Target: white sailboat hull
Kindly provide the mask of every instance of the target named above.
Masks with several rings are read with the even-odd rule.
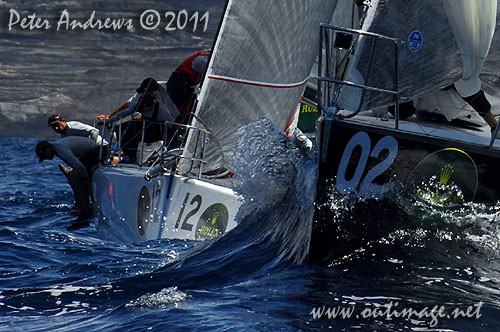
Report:
[[[202,240],[214,238],[222,235],[236,226],[235,218],[243,199],[235,193],[232,189],[197,179],[188,178],[177,175],[164,175],[157,177],[150,181],[144,179],[145,169],[132,165],[118,167],[101,166],[94,171],[93,178],[94,212],[98,220],[96,224],[98,233],[104,232],[107,237],[112,237],[128,242],[133,242],[166,238],[171,239]]]

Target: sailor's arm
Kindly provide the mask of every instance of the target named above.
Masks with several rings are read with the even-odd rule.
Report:
[[[107,115],[102,114],[102,115],[97,116],[97,119],[100,120],[106,120],[113,116],[119,112],[124,110],[128,108],[130,103],[131,102],[127,101],[126,102],[109,114]]]
[[[86,135],[95,142],[97,142],[99,137],[99,131],[98,129],[94,127],[80,122],[75,121],[73,122],[72,123],[72,129],[83,131],[88,134]]]
[[[128,109],[131,108],[135,108],[135,106],[138,102],[139,99],[141,95],[137,93],[135,93],[132,97],[123,104],[108,115],[99,115],[97,118],[100,120],[107,120],[114,116],[118,113]],[[121,118],[124,116],[120,117]]]
[[[106,122],[107,123],[113,123],[133,113],[134,113],[135,107],[132,107],[132,106],[120,112],[109,118]]]

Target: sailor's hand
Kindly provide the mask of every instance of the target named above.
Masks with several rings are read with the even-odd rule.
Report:
[[[104,120],[109,119],[109,115],[103,115],[105,114],[97,116],[97,119],[100,120]]]
[[[200,94],[201,90],[199,86],[200,85],[196,85],[191,87],[193,88],[195,94],[198,96]]]

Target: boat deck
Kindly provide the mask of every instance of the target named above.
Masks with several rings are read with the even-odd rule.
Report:
[[[150,166],[142,166],[135,164],[124,163],[120,163],[115,166],[108,166],[104,169],[113,171],[111,170],[119,169],[122,175],[134,175],[139,177],[143,177]],[[203,177],[198,180],[205,182],[216,185],[232,189],[236,188],[239,182],[232,177],[212,178],[207,178]],[[198,179],[194,176],[189,176],[188,178]],[[171,173],[165,173],[164,176],[169,176]]]
[[[377,116],[371,111],[364,111],[352,118],[346,118],[341,121],[373,127],[375,127],[428,137],[457,141],[484,147],[488,147],[490,143],[491,137],[490,127],[486,124],[480,126],[470,125],[465,125],[459,126],[441,122],[424,119],[420,117],[413,116],[405,120],[399,120],[399,129],[395,129],[395,118],[390,114],[386,117],[381,117]],[[495,139],[492,149],[500,149],[500,139]],[[341,114],[347,114],[341,111]]]

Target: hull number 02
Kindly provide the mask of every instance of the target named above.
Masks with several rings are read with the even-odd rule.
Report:
[[[394,137],[390,136],[386,136],[382,138],[376,143],[375,147],[371,151],[371,140],[366,132],[359,132],[350,139],[345,148],[337,171],[336,182],[336,187],[339,192],[344,193],[348,193],[356,190],[359,184],[359,190],[360,194],[368,193],[374,179],[388,169],[393,164],[398,152],[398,143]],[[354,149],[359,146],[361,149],[361,154],[352,178],[348,180],[346,178],[346,173],[350,163]],[[387,157],[369,170],[364,178],[363,177],[366,170],[367,162],[369,157],[378,158],[383,150],[389,151]]]

